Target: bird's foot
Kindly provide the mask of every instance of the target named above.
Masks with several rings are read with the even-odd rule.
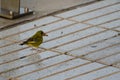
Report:
[[[41,53],[42,51],[38,49],[37,50],[36,52],[38,53]]]
[[[35,48],[31,48],[31,50],[37,50]]]

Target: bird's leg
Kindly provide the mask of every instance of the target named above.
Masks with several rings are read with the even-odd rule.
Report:
[[[36,49],[32,47],[30,50],[33,52],[31,53],[35,53],[35,51]]]
[[[41,50],[37,48],[36,51],[38,53],[43,52]]]
[[[37,48],[36,49],[36,54],[37,52],[36,56],[37,55],[36,59],[40,60],[41,58],[40,53],[43,51],[41,49]],[[37,66],[41,65],[41,62],[36,63],[39,65]]]
[[[38,48],[33,48],[33,46],[31,50],[34,52],[35,50],[37,54],[38,53],[43,52]]]
[[[36,49],[32,47],[31,50],[36,50]]]
[[[41,59],[41,56],[38,54],[41,52],[38,48],[32,47],[31,49],[34,55],[31,56],[31,60],[33,61],[37,61]],[[38,61],[37,66],[41,65],[41,62],[39,62]]]
[[[34,56],[37,61],[41,59],[40,53],[42,51],[37,48],[36,49],[36,54]],[[38,66],[41,65],[41,62],[38,62],[37,64]]]

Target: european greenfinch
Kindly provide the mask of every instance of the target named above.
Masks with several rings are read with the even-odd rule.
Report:
[[[31,37],[19,45],[27,45],[33,47],[38,48],[43,41],[43,36],[49,36],[41,30],[39,31],[38,31]]]

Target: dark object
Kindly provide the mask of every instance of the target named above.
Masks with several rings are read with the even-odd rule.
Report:
[[[22,59],[26,57],[27,56],[23,56],[18,59]]]
[[[30,8],[20,8],[20,0],[1,0],[1,4],[0,5],[1,5],[0,10],[0,16],[3,17],[10,19],[18,18],[19,17],[33,13],[33,11],[31,10],[28,9]]]
[[[92,45],[94,46],[90,46],[93,48],[98,47],[96,46]]]

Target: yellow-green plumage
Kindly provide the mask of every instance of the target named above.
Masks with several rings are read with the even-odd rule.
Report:
[[[40,30],[41,31],[38,31],[31,37],[27,40],[21,44],[19,45],[24,45],[25,44],[32,47],[38,48],[43,41],[43,36],[47,36],[44,32]]]

